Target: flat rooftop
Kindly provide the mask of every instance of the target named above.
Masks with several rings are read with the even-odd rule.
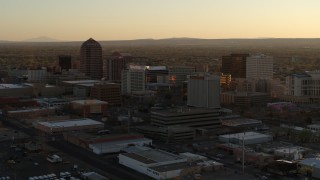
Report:
[[[181,163],[176,163],[163,165],[155,166],[149,168],[151,169],[158,172],[164,172],[176,170],[184,169],[188,167],[192,167],[196,166],[195,164],[191,164],[186,162],[179,162]]]
[[[316,158],[310,158],[302,160],[298,163],[300,164],[308,166],[317,167],[315,168],[320,168],[320,159]]]
[[[103,81],[99,80],[76,80],[74,81],[62,81],[63,83],[74,84],[80,84],[95,83],[99,83]]]
[[[77,126],[81,126],[96,125],[105,125],[102,123],[91,119],[85,118],[81,119],[65,120],[64,121],[46,122],[37,122],[40,124],[47,127],[52,128],[59,128],[63,127],[65,128]]]
[[[137,138],[135,139],[119,140],[111,141],[107,142],[95,143],[90,144],[91,147],[101,148],[102,150],[107,149],[110,147],[121,147],[125,145],[126,147],[129,144],[133,144],[139,142],[148,142],[152,143],[152,140],[147,138]]]
[[[262,134],[263,133],[251,132],[244,132],[244,133],[228,134],[224,135],[220,135],[221,137],[228,138],[233,138],[237,139],[242,140],[242,139],[247,140],[259,138],[264,138],[271,137],[270,135]]]
[[[0,89],[18,89],[23,88],[27,88],[30,87],[23,84],[0,84]]]
[[[84,105],[95,104],[109,104],[107,102],[98,100],[75,100],[77,101],[72,101],[72,103],[75,103]]]
[[[39,107],[34,107],[36,108],[21,109],[14,110],[10,111],[7,112],[10,113],[17,113],[28,112],[32,112],[46,110],[53,110],[56,108],[52,107],[47,108]]]
[[[194,114],[209,113],[220,112],[220,108],[215,109],[211,108],[202,108],[184,107],[180,107],[176,108],[173,108],[157,110],[154,110],[150,113],[153,114],[163,116],[167,116],[184,115],[190,115]]]
[[[149,149],[151,150],[142,151],[135,153],[126,153],[121,155],[123,155],[142,162],[146,164],[149,164],[163,162],[179,160],[181,160],[185,159],[177,155],[164,151],[157,149]]]
[[[224,120],[222,121],[222,125],[228,126],[231,127],[243,126],[252,125],[262,124],[262,121],[254,119],[231,119],[229,120]]]

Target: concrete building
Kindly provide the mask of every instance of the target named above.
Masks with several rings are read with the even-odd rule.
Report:
[[[320,179],[320,159],[318,158],[309,158],[302,160],[298,163],[300,167],[300,169],[308,169],[312,172],[311,173],[312,178]],[[307,175],[307,172],[306,173]]]
[[[162,77],[167,77],[168,75],[168,71],[166,67],[167,66],[146,66],[146,83],[160,83],[158,82],[158,78],[160,79]]]
[[[231,78],[246,78],[246,60],[249,55],[250,54],[230,54],[232,55],[222,57],[222,63],[221,72],[224,74],[229,74],[233,77]]]
[[[45,133],[50,134],[56,134],[73,131],[96,131],[100,130],[104,128],[104,124],[100,122],[91,119],[85,118],[81,119],[74,119],[61,121],[43,122],[38,122],[36,123],[35,128]]]
[[[146,138],[142,135],[138,134],[113,134],[99,135],[99,131],[94,133],[76,132],[64,133],[64,140],[65,140],[75,145],[89,150],[96,154],[100,154],[113,153],[119,152],[129,147],[133,146],[137,146],[152,145],[152,140]]]
[[[32,96],[33,92],[33,88],[24,84],[0,84],[0,97],[19,97],[28,96]]]
[[[153,178],[156,179],[170,179],[179,177],[184,174],[192,174],[200,171],[197,165],[192,163],[188,163],[186,158],[183,158],[177,155],[166,152],[161,150],[155,149],[148,149],[150,150],[139,151],[139,152],[119,154],[119,164],[121,164]]]
[[[214,76],[207,73],[199,73],[191,75],[188,78],[188,95],[187,102],[188,106],[207,108],[220,108],[220,79],[218,76]]]
[[[195,67],[187,66],[168,66],[168,79],[169,83],[180,85],[182,85],[183,82],[187,80],[187,76],[190,75],[195,72]]]
[[[290,146],[288,147],[280,147],[274,150],[274,155],[279,157],[288,159],[293,160],[298,160],[303,159],[306,153],[311,151],[308,149],[303,147],[297,146]]]
[[[151,138],[155,140],[158,140],[166,142],[174,142],[189,141],[194,139],[195,137],[195,131],[193,128],[182,126],[177,125],[175,126],[161,127],[146,125],[148,126],[141,126],[137,127],[137,131],[143,134],[147,137]]]
[[[128,64],[132,61],[132,55],[128,53],[125,53],[113,52],[112,55],[105,60],[104,59],[103,70],[104,75],[103,77],[107,80],[109,80],[113,82],[121,82],[121,76],[122,70],[124,70],[126,69]]]
[[[97,100],[75,100],[77,101],[72,101],[71,104],[72,110],[77,114],[84,117],[98,116],[105,117],[109,115],[108,108],[108,103],[103,101]]]
[[[320,102],[320,71],[306,71],[305,73],[297,74],[292,74],[286,77],[286,91],[285,96],[281,99],[286,100],[291,102],[300,103],[316,103]]]
[[[52,107],[48,108],[41,108],[37,107],[35,108],[26,108],[22,109],[12,110],[6,112],[6,116],[9,118],[23,119],[34,118],[42,117],[46,116],[46,117],[55,115],[55,108]]]
[[[80,87],[83,87],[87,85],[90,87],[91,87],[95,84],[97,83],[101,83],[104,81],[98,80],[93,80],[87,79],[85,80],[78,80],[62,81],[60,84],[60,86],[64,87],[66,93],[70,93],[74,92],[76,86],[78,89],[80,84]]]
[[[253,106],[257,105],[260,106],[264,106],[268,104],[266,103],[270,102],[270,95],[267,93],[261,93],[257,92],[253,93],[243,92],[237,92],[231,91],[229,92],[224,92],[220,94],[220,99],[221,105],[225,105],[244,106]]]
[[[69,102],[67,100],[58,98],[40,98],[42,99],[37,99],[37,102],[43,107],[48,107],[61,108],[65,105],[69,104]]]
[[[245,146],[246,145],[255,144],[259,144],[271,141],[273,139],[271,135],[264,134],[253,132],[245,132],[243,133],[232,134],[220,135],[219,137],[219,141],[223,142],[236,144],[241,145],[242,145],[244,141]]]
[[[123,70],[122,73],[121,90],[122,94],[130,94],[138,92],[145,92],[145,69],[141,67],[142,68],[131,68],[127,70]]]
[[[246,59],[246,78],[249,79],[272,79],[273,77],[273,57],[260,54],[262,55],[256,55],[248,56]]]
[[[27,74],[28,80],[27,80],[28,82],[37,83],[45,83],[47,82],[47,78],[48,72],[47,74],[47,69],[28,69]]]
[[[220,118],[221,120],[221,113],[220,109],[206,108],[192,108],[182,107],[180,108],[174,108],[159,110],[155,110],[151,112],[151,125],[157,126],[160,127],[166,127],[170,126],[177,125],[196,128],[213,129],[215,129],[221,127]]]
[[[103,73],[102,50],[101,46],[98,42],[91,38],[90,38],[81,45],[80,52],[80,58],[81,56],[80,65],[80,71],[93,79],[100,79],[103,77]]]
[[[98,84],[94,84],[93,88],[92,86],[90,95],[92,98],[107,102],[108,102],[109,106],[117,106],[121,105],[121,89],[120,84],[112,83],[100,83]]]

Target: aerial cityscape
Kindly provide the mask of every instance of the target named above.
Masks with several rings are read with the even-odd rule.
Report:
[[[11,0],[0,2],[0,124],[0,180],[147,180],[151,179],[194,180],[253,180],[257,179],[286,180],[320,179],[320,27],[318,21],[320,17],[320,1],[278,0],[261,1],[241,0],[178,0],[174,1],[126,0],[88,1],[84,0],[28,1]]]

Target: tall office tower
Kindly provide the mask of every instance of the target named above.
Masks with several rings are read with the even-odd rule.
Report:
[[[249,79],[255,79],[259,78],[262,79],[272,79],[273,77],[273,57],[264,55],[263,54],[261,55],[256,55],[247,57],[246,62],[246,78]]]
[[[71,57],[71,55],[60,55],[59,58],[59,66],[62,72],[62,70],[65,70],[67,71],[72,68]]]
[[[137,67],[128,69],[129,70],[123,70],[122,73],[121,88],[121,92],[124,94],[131,94],[137,92],[145,92],[145,71],[144,66],[141,66],[141,68]]]
[[[232,55],[222,57],[222,63],[221,72],[224,74],[229,74],[233,77],[231,78],[246,78],[246,60],[249,55],[250,54],[230,54]]]
[[[127,53],[123,53],[115,52],[113,54],[105,60],[104,59],[103,70],[103,76],[107,79],[105,80],[110,80],[116,82],[121,82],[121,72],[127,68],[127,64],[131,62],[132,61],[132,57],[131,54]]]
[[[102,59],[102,50],[101,46],[98,42],[91,38],[90,38],[82,44],[80,51],[81,58],[80,61],[80,71],[86,75],[94,79],[101,79],[102,77],[102,64],[103,66]]]
[[[194,74],[189,76],[188,79],[188,93],[187,104],[190,106],[206,108],[220,108],[220,77],[218,76],[211,75],[207,73],[196,73]]]
[[[195,67],[185,66],[169,66],[168,69],[168,75],[169,83],[180,85],[182,85],[184,81],[188,80],[187,79],[187,76],[190,75],[195,72]]]

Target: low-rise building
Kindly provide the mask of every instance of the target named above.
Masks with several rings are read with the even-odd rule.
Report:
[[[61,121],[43,122],[38,122],[35,124],[35,128],[45,133],[50,134],[57,134],[72,131],[95,131],[100,130],[104,128],[104,124],[100,122],[91,119],[85,118],[81,119],[73,119]]]
[[[309,158],[302,160],[299,162],[300,170],[301,171],[305,171],[304,173],[306,174],[311,173],[311,175],[313,178],[320,179],[320,159],[316,158]]]
[[[121,105],[121,89],[120,84],[112,83],[98,83],[100,84],[95,84],[92,88],[91,86],[91,91],[90,96],[93,98],[103,101],[108,102],[109,105],[112,106],[117,106]]]
[[[147,137],[151,137],[150,138],[162,141],[170,142],[189,141],[194,139],[195,137],[195,131],[193,128],[182,126],[170,126],[166,127],[148,126],[139,126],[141,127],[137,127],[138,132],[142,133],[143,134]]]
[[[178,108],[174,108],[159,110],[155,110],[151,112],[151,124],[155,126],[162,127],[164,127],[178,125],[189,127],[197,128],[214,129],[221,127],[220,118],[221,120],[221,113],[220,108],[215,109],[213,108],[200,108],[180,107],[176,107]]]
[[[96,116],[100,116],[104,117],[109,115],[108,110],[108,103],[103,101],[97,100],[75,100],[77,101],[72,101],[71,104],[72,110],[77,114],[84,117]]]
[[[179,177],[184,174],[191,174],[199,172],[199,168],[196,164],[192,163],[188,163],[186,158],[183,158],[177,155],[160,150],[156,149],[150,149],[148,150],[130,153],[119,154],[119,163],[155,179],[170,179],[174,178]]]
[[[224,92],[220,94],[220,99],[221,105],[227,105],[244,106],[263,105],[265,106],[270,100],[271,99],[269,94],[267,93],[256,92],[252,93],[248,92],[237,92],[231,91],[229,92]]]
[[[270,135],[254,132],[245,132],[243,133],[230,134],[220,135],[219,137],[219,141],[229,143],[237,144],[241,145],[243,144],[247,145],[254,144],[259,144],[267,142],[272,141],[272,136]]]

